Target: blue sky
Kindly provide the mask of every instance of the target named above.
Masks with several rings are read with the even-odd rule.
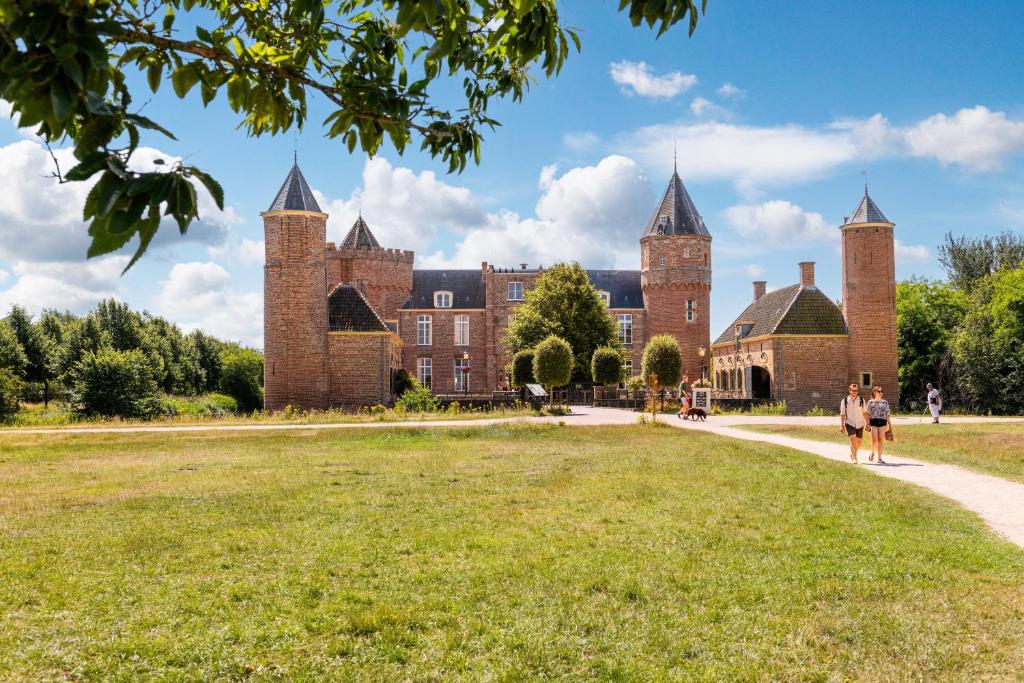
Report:
[[[797,261],[816,260],[819,285],[834,298],[840,293],[836,227],[858,204],[866,170],[872,196],[897,227],[899,277],[941,275],[934,253],[945,232],[974,235],[1024,229],[1024,103],[1020,87],[1024,53],[1017,35],[1024,20],[1024,2],[988,2],[981,11],[957,2],[739,3],[714,0],[692,39],[681,26],[659,39],[648,29],[632,29],[614,1],[574,0],[559,4],[566,23],[579,28],[584,46],[556,79],[538,81],[522,103],[496,102],[492,113],[504,124],[486,140],[482,164],[457,175],[413,149],[401,157],[388,147],[372,162],[321,136],[318,123],[329,110],[318,102],[305,132],[254,140],[235,129],[237,120],[221,98],[204,110],[197,99],[178,101],[167,87],[151,98],[144,112],[177,133],[178,142],[150,136],[140,165],[157,156],[185,157],[223,181],[229,210],[220,213],[207,204],[203,222],[183,241],[170,232],[125,278],[118,275],[125,256],[84,262],[85,228],[76,215],[86,188],[54,185],[47,177],[48,157],[36,141],[7,124],[0,126],[0,180],[8,190],[0,205],[0,303],[87,310],[101,297],[115,296],[176,321],[258,345],[262,326],[262,227],[259,215],[279,188],[297,147],[301,167],[331,216],[330,235],[340,240],[358,207],[383,245],[416,249],[419,267],[539,264],[574,258],[589,266],[636,268],[640,257],[637,240],[672,171],[673,144],[678,145],[679,171],[714,237],[713,336],[749,301],[752,279],[766,279],[772,288],[797,281]]]

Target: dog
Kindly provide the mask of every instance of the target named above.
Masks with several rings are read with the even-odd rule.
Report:
[[[701,408],[691,407],[686,412],[684,419],[703,422],[706,421],[707,415],[706,411]]]

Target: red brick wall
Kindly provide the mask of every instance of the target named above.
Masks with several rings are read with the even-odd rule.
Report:
[[[290,404],[309,409],[324,409],[328,404],[326,275],[324,258],[326,215],[310,212],[281,211],[263,213],[265,233],[264,306],[265,404],[266,410],[278,410]]]
[[[512,358],[503,342],[508,326],[509,316],[522,301],[508,301],[508,282],[524,282],[524,292],[534,289],[539,272],[496,268],[492,270],[484,263],[482,273],[484,278],[487,307],[485,311],[485,319],[488,326],[484,340],[486,363],[485,373],[488,391],[497,388],[499,374],[504,380],[506,367]]]
[[[326,255],[328,292],[340,282],[354,283],[381,318],[390,321],[398,319],[397,311],[404,305],[412,291],[414,254],[410,251],[391,249],[335,249],[327,248]]]
[[[679,343],[682,354],[682,370],[692,378],[699,377],[702,362],[697,349],[710,347],[711,240],[705,237],[672,235],[655,236],[641,238],[641,276],[646,312],[647,338],[660,334],[673,334]],[[695,319],[691,322],[686,321],[686,301],[692,298],[696,303]]]
[[[817,406],[837,413],[839,403],[846,394],[847,378],[847,352],[848,338],[841,336],[831,337],[775,337],[776,345],[774,383],[779,389],[776,397],[787,402],[787,411],[792,414],[803,414]]]
[[[465,352],[469,353],[469,364],[468,387],[470,393],[483,393],[492,391],[495,379],[486,377],[487,349],[486,311],[482,309],[465,310],[455,309],[437,310],[403,310],[399,312],[399,328],[402,344],[402,365],[413,377],[417,377],[417,358],[431,357],[433,365],[432,391],[436,394],[454,394],[454,360],[462,357]],[[417,319],[418,315],[430,315],[432,319],[432,345],[420,347],[417,342]],[[468,315],[470,342],[468,347],[455,345],[455,319],[456,315]]]
[[[894,238],[892,225],[869,224],[864,226],[844,226],[842,231],[843,311],[849,334],[848,361],[848,382],[860,382],[860,373],[872,372],[872,383],[882,386],[890,403],[895,407],[899,400],[895,287]]]
[[[330,406],[335,407],[351,407],[389,403],[391,399],[391,379],[400,362],[400,343],[396,336],[388,333],[336,333],[328,333],[330,392]]]

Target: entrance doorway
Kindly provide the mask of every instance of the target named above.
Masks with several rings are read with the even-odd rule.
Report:
[[[771,399],[771,377],[769,372],[766,368],[754,365],[751,369],[751,397],[755,399]]]

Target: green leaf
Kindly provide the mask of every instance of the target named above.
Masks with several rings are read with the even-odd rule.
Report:
[[[211,195],[219,209],[223,210],[224,206],[224,193],[222,187],[216,180],[206,173],[194,167],[188,167],[187,169],[190,174],[195,177],[204,185]]]
[[[66,180],[73,181],[80,181],[85,180],[91,177],[96,173],[106,169],[107,154],[103,152],[96,152],[89,155],[78,164],[67,171],[64,176]]]
[[[180,98],[184,98],[198,80],[198,75],[191,64],[186,64],[179,67],[173,71],[171,76],[172,86],[176,95]]]
[[[147,70],[147,78],[150,89],[154,94],[158,91],[160,84],[162,75],[163,65],[160,63],[151,63]]]

